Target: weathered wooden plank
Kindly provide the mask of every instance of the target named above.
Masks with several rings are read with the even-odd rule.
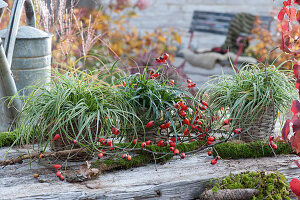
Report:
[[[247,170],[252,171],[256,170],[277,171],[283,172],[289,181],[300,174],[300,169],[296,167],[293,161],[297,156],[293,155],[254,159],[222,160],[216,165],[212,166],[210,163],[210,159],[205,152],[193,155],[189,155],[185,160],[176,159],[172,160],[164,165],[157,165],[151,164],[147,166],[126,170],[111,172],[100,175],[98,179],[80,183],[69,183],[59,181],[55,175],[55,171],[51,163],[45,160],[41,162],[33,161],[30,168],[28,160],[23,163],[0,168],[0,193],[1,199],[192,199],[197,198],[204,189],[206,184],[210,179],[227,176],[230,172],[237,173]],[[83,163],[69,163],[71,168],[75,170]],[[4,157],[7,147],[0,149],[0,158]],[[15,157],[17,151],[13,150],[9,153],[7,158]],[[40,175],[38,179],[33,178],[33,173],[37,173]],[[26,152],[26,149],[19,150]]]

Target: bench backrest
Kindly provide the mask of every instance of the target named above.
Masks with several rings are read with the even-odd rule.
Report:
[[[228,31],[229,26],[232,19],[235,15],[234,13],[222,13],[205,11],[201,11],[195,10],[193,14],[192,20],[190,28],[190,32],[206,32],[215,34],[226,35]],[[261,26],[269,30],[270,29],[270,25],[273,19],[272,17],[268,16],[259,16],[259,17],[261,21]]]

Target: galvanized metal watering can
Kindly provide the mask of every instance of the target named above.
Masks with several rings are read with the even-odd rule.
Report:
[[[11,103],[11,107],[9,108],[5,97],[17,95],[17,91],[29,86],[38,84],[42,82],[50,82],[51,58],[51,40],[52,34],[44,32],[35,28],[35,16],[32,1],[30,0],[15,0],[13,6],[9,22],[8,28],[0,31],[0,37],[4,43],[1,42],[0,49],[0,132],[7,131],[16,117],[18,113],[22,108],[22,103],[17,97]],[[19,23],[23,6],[25,7],[26,19],[27,26],[19,27]],[[4,1],[0,0],[0,15],[2,15],[2,9],[8,5]],[[25,95],[29,94],[31,90],[25,90]]]

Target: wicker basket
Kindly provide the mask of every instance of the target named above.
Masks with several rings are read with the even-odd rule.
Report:
[[[159,141],[161,140],[168,141],[169,137],[168,137],[167,133],[163,132],[160,133],[160,135],[156,134],[157,130],[156,129],[154,130],[147,131],[145,132],[141,131],[137,133],[138,137],[140,141],[146,141],[150,140],[153,144],[155,144]]]
[[[58,133],[62,136],[56,141],[53,141],[52,145],[51,143],[51,150],[56,152],[59,151],[76,149],[83,148],[79,145],[75,145],[74,142],[67,138],[64,134],[60,134],[58,131],[56,134]],[[92,159],[93,155],[93,152],[88,148],[87,148],[83,151],[79,151],[79,152],[75,154],[70,154],[65,156],[61,156],[57,158],[63,160],[76,161],[83,161]],[[91,130],[93,137],[96,137],[96,133],[97,129],[96,123],[94,123],[94,124],[91,129]],[[78,131],[77,129],[73,131],[71,127],[72,126],[69,126],[67,132],[68,130],[68,135],[73,135],[73,133],[77,133]],[[85,140],[88,140],[88,133],[86,133],[86,130],[83,130],[82,134]]]
[[[260,113],[256,116],[258,116],[257,119],[253,120],[253,122],[248,126],[250,126],[247,132],[240,135],[240,139],[246,142],[251,142],[257,140],[264,140],[266,139],[273,133],[275,125],[274,127],[273,125],[277,118],[277,111],[275,108],[275,118],[273,118],[273,108],[274,107],[270,106],[263,109],[262,109]]]
[[[78,145],[76,145],[71,141],[68,139],[64,137],[62,137],[58,140],[53,142],[53,143],[51,146],[51,150],[55,152],[67,150],[78,149],[83,148]],[[91,151],[81,150],[83,151],[79,151],[76,153],[71,153],[68,155],[60,155],[56,158],[61,160],[76,161],[84,161],[89,160],[93,158],[93,154]]]

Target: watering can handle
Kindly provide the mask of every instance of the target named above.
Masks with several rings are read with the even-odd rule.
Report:
[[[28,26],[36,27],[34,10],[32,0],[15,0],[13,6],[11,13],[10,19],[9,21],[8,30],[6,34],[4,46],[5,53],[10,67],[13,55],[14,47],[19,25],[20,19],[22,12],[22,8],[24,4],[26,16],[26,22]]]

